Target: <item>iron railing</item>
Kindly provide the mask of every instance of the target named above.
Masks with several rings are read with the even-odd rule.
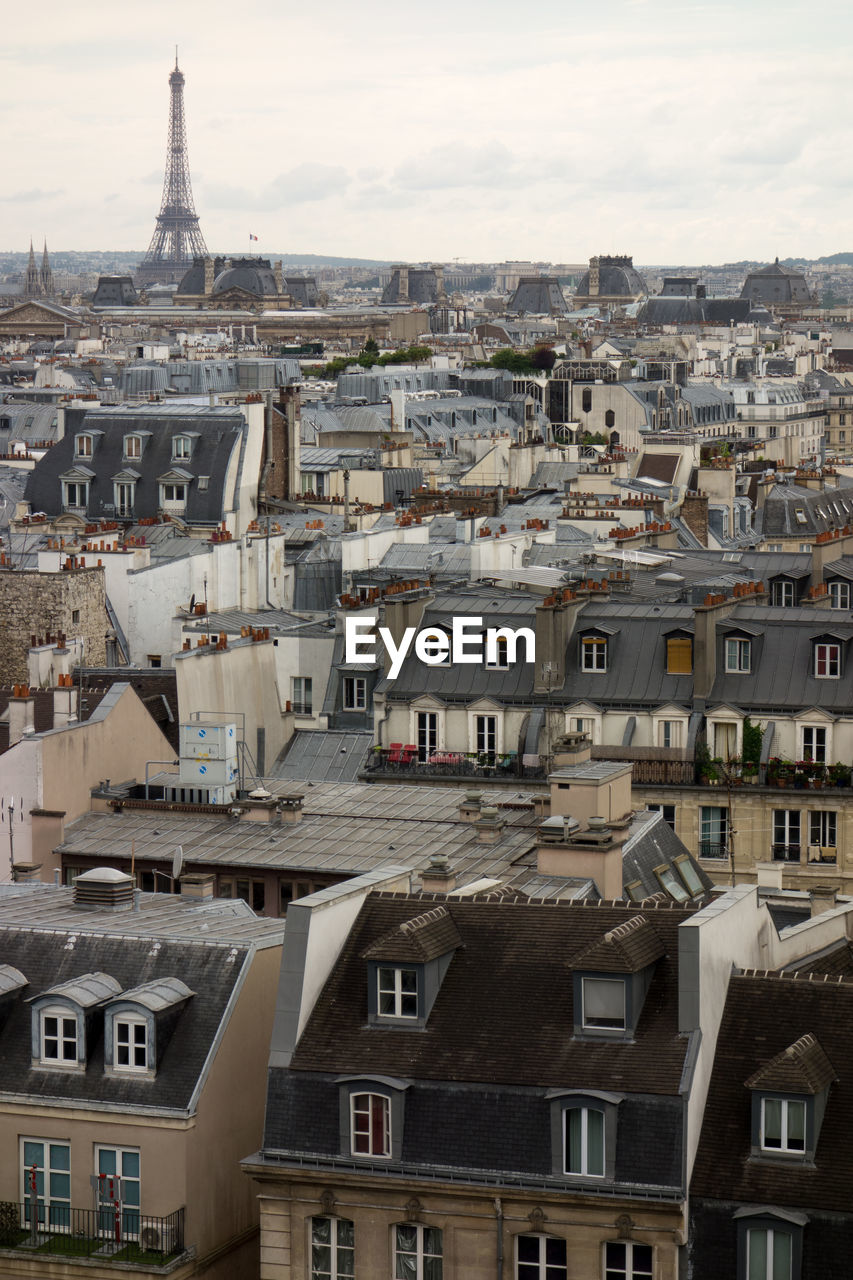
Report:
[[[772,850],[772,860],[777,861],[799,863],[801,859],[801,846],[799,843],[793,844],[777,843],[773,843],[771,848]]]
[[[367,754],[363,772],[371,776],[415,776],[419,778],[464,777],[473,779],[484,778],[509,778],[545,779],[546,771],[543,765],[528,765],[515,753],[483,753],[433,752],[424,760],[387,749],[372,748]]]
[[[65,1258],[96,1258],[105,1262],[142,1263],[151,1266],[163,1266],[171,1259],[184,1252],[184,1227],[185,1211],[183,1207],[166,1216],[151,1216],[135,1208],[78,1209],[64,1204],[37,1202],[35,1215],[31,1200],[23,1202],[0,1202],[0,1249],[14,1249],[38,1255],[59,1255]]]

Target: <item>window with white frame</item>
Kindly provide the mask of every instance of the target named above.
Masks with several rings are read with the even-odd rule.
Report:
[[[292,708],[294,713],[298,715],[312,715],[312,677],[292,677]]]
[[[849,582],[839,581],[834,581],[829,584],[830,602],[830,607],[839,610],[850,610],[850,586]]]
[[[64,504],[66,508],[85,509],[88,502],[88,482],[83,482],[63,481],[64,491]]]
[[[661,813],[665,822],[674,830],[676,822],[676,807],[674,804],[654,803],[649,803],[647,807],[651,811],[655,811]]]
[[[311,1247],[311,1280],[350,1280],[355,1275],[354,1256],[354,1224],[351,1220],[335,1217],[312,1217],[310,1241]]]
[[[443,1238],[441,1229],[416,1223],[399,1223],[394,1226],[394,1247],[395,1267],[394,1274],[397,1280],[442,1280],[443,1268]]]
[[[602,1109],[585,1106],[568,1107],[564,1112],[564,1171],[568,1174],[592,1177],[605,1177],[605,1115]]]
[[[794,603],[794,586],[792,582],[784,581],[775,581],[772,585],[771,598],[772,604],[777,607],[792,607]]]
[[[401,1018],[418,1018],[417,972],[414,968],[379,966],[377,970],[377,1011],[379,1016]]]
[[[75,455],[79,458],[91,458],[93,451],[93,436],[86,434],[80,434],[75,437]]]
[[[775,809],[773,813],[773,860],[799,861],[800,855],[801,825],[801,810]]]
[[[515,1280],[567,1280],[568,1273],[567,1262],[567,1243],[565,1239],[544,1235],[525,1234],[516,1236],[516,1259]]]
[[[608,646],[606,637],[600,636],[588,636],[581,639],[581,669],[588,672],[605,672],[607,668],[607,652]]]
[[[820,642],[814,645],[814,674],[816,678],[824,678],[835,679],[840,677],[840,643]]]
[[[114,1045],[113,1050],[113,1066],[116,1071],[147,1071],[149,1066],[149,1027],[147,1019],[131,1015],[116,1015],[113,1020]]]
[[[475,749],[478,753],[493,756],[497,749],[497,717],[493,715],[476,715],[475,720]]]
[[[746,1243],[746,1280],[792,1280],[793,1248],[793,1237],[791,1232],[769,1227],[755,1227],[747,1230]]]
[[[172,448],[172,459],[186,459],[190,458],[192,450],[192,442],[189,436],[180,435],[173,437]]]
[[[124,456],[128,458],[137,459],[141,457],[142,449],[142,441],[139,435],[130,434],[124,437]]]
[[[805,1152],[806,1134],[806,1104],[803,1100],[765,1097],[761,1101],[760,1145],[763,1150],[796,1153]]]
[[[725,642],[725,671],[732,673],[749,673],[751,669],[751,642],[747,639],[728,637]]]
[[[815,726],[807,725],[802,727],[802,758],[820,763],[825,763],[827,759],[827,728],[823,726]]]
[[[727,761],[737,755],[737,723],[730,721],[718,721],[713,724],[714,732],[714,756]]]
[[[53,1065],[74,1064],[78,1063],[78,1020],[76,1015],[66,1008],[49,1008],[40,1010],[39,1017],[40,1045],[40,1058],[43,1063]]]
[[[569,717],[569,732],[584,733],[593,744],[595,742],[596,720],[591,717],[575,717]]]
[[[728,819],[727,810],[721,806],[700,806],[700,833],[699,856],[703,858],[725,858],[728,853]]]
[[[185,483],[165,482],[160,485],[161,495],[161,505],[165,506],[172,505],[184,505],[186,502],[186,497],[187,487]]]
[[[508,653],[508,641],[506,636],[497,636],[495,639],[495,658],[492,662],[487,657],[484,664],[488,669],[504,670],[509,668]]]
[[[351,1151],[353,1155],[364,1155],[376,1157],[389,1158],[391,1154],[391,1107],[389,1097],[384,1094],[367,1093],[353,1093],[350,1098],[351,1116]]]
[[[34,1216],[38,1225],[55,1230],[70,1230],[71,1201],[70,1144],[63,1141],[21,1138],[21,1200],[23,1204],[24,1225],[29,1228]]]
[[[593,977],[582,977],[582,1026],[589,1029],[624,1030],[626,1025],[625,981],[621,979],[616,979]]]
[[[101,1179],[116,1178],[121,1182],[122,1232],[123,1237],[138,1236],[140,1227],[141,1185],[141,1158],[139,1149],[97,1145],[95,1149],[95,1172]],[[101,1229],[111,1235],[115,1225],[114,1210],[102,1210]]]
[[[367,683],[366,678],[346,676],[343,681],[343,709],[351,711],[364,710],[366,706],[366,693]]]
[[[809,818],[810,844],[824,848],[837,848],[837,811],[812,811]]]
[[[652,1246],[631,1241],[605,1242],[604,1249],[604,1280],[649,1280],[653,1275],[653,1251]]]
[[[120,516],[129,516],[133,513],[135,494],[135,482],[120,481],[114,483],[114,499],[116,514]]]
[[[663,748],[680,748],[682,744],[682,720],[660,720],[658,724],[658,745]]]

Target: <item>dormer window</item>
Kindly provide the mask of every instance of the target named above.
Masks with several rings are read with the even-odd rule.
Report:
[[[43,1063],[49,1065],[76,1065],[78,1061],[78,1021],[76,1016],[67,1009],[46,1008],[42,1011],[40,1017],[40,1058]]]
[[[565,1173],[594,1177],[604,1177],[604,1139],[605,1121],[603,1109],[586,1106],[577,1106],[564,1110],[564,1136]]]
[[[64,508],[69,509],[85,510],[88,503],[88,483],[84,481],[67,481],[63,483],[64,489]]]
[[[353,1155],[389,1158],[391,1154],[391,1108],[390,1099],[385,1095],[373,1093],[357,1093],[351,1095],[351,1147]]]
[[[829,583],[830,601],[830,608],[838,610],[849,610],[851,606],[850,601],[850,583],[843,581],[837,580]]]
[[[606,672],[608,664],[608,644],[607,637],[600,635],[591,635],[581,638],[581,669],[586,672]]]
[[[172,457],[174,460],[185,459],[189,459],[192,452],[192,441],[190,437],[186,435],[173,436],[172,447]]]
[[[805,1150],[806,1116],[806,1105],[803,1100],[793,1099],[763,1097],[761,1103],[760,1144],[763,1150],[770,1151],[802,1154]]]
[[[147,1071],[149,1063],[149,1047],[148,1020],[136,1017],[125,1016],[113,1018],[114,1047],[113,1052],[113,1066],[116,1071]]]
[[[142,438],[138,435],[132,434],[124,437],[124,456],[130,459],[137,459],[141,457],[142,449]]]
[[[485,666],[490,669],[499,670],[509,670],[508,647],[508,641],[507,637],[499,635],[493,638],[487,635],[486,642],[486,653]],[[490,645],[494,646],[490,654]]]
[[[75,437],[75,456],[78,458],[91,458],[93,453],[93,437],[89,434],[80,434]]]
[[[648,919],[638,914],[608,932],[572,960],[574,1034],[580,1038],[628,1039],[633,1036],[657,962],[664,954],[663,944]]]
[[[692,637],[683,635],[671,635],[666,638],[666,669],[668,674],[690,674],[692,670]]]
[[[752,1156],[790,1161],[813,1161],[830,1087],[836,1077],[833,1067],[814,1035],[806,1034],[767,1063],[745,1082],[752,1095]]]
[[[377,968],[377,1012],[380,1017],[407,1018],[416,1018],[418,1014],[418,971],[413,968],[394,968],[382,966]]]
[[[814,674],[816,678],[827,679],[839,679],[841,674],[841,647],[839,643],[831,642],[819,642],[814,644]]]
[[[725,639],[725,670],[729,673],[749,673],[751,669],[751,640],[734,637]]]
[[[623,979],[583,977],[582,982],[582,1024],[583,1028],[618,1030],[625,1030],[625,983]]]

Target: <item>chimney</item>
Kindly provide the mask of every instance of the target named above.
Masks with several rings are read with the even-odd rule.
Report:
[[[77,720],[77,691],[70,676],[66,677],[60,674],[58,686],[53,690],[53,729],[61,728]]]
[[[180,890],[181,896],[200,901],[214,899],[215,875],[208,873],[182,873],[180,881]]]
[[[567,650],[578,616],[586,602],[572,597],[572,592],[566,592],[548,598],[536,608],[535,625],[536,655],[534,681],[534,693],[545,694],[562,688],[566,677]]]
[[[555,769],[559,769],[590,762],[591,757],[591,743],[589,738],[585,733],[577,732],[570,732],[556,739],[553,746],[553,760]]]
[[[458,812],[460,820],[471,823],[475,822],[480,818],[481,804],[481,792],[478,790],[466,790],[464,799],[459,803]]]
[[[297,824],[303,820],[303,805],[304,795],[299,792],[286,795],[279,795],[278,800],[278,809],[281,822]]]
[[[500,816],[497,807],[481,807],[479,818],[474,823],[477,833],[477,838],[480,843],[493,843],[500,839],[506,824],[506,819]]]
[[[846,533],[842,530],[837,538],[834,531],[827,534],[818,535],[818,540],[814,541],[811,548],[812,566],[810,581],[810,586],[816,586],[824,581],[825,568],[826,564],[834,562],[843,556],[853,554],[853,535]]]
[[[837,904],[837,886],[827,885],[814,885],[809,889],[810,915],[813,918],[836,908]]]
[[[383,602],[384,626],[388,628],[393,639],[395,648],[399,646],[406,629],[410,627],[420,628],[425,610],[434,597],[431,592],[424,590],[410,590],[391,596],[386,596]],[[386,674],[390,668],[392,660],[388,649],[382,646],[384,663]]]
[[[27,685],[15,685],[8,706],[9,742],[10,747],[20,741],[22,737],[34,733],[34,699]]]
[[[694,608],[694,643],[693,647],[694,695],[695,699],[704,699],[709,696],[716,677],[716,627],[718,622],[726,618],[742,603],[759,604],[766,602],[766,594],[759,584],[749,584],[749,589],[741,594],[736,593],[729,596],[707,595],[703,603]]]
[[[578,829],[578,822],[570,817],[553,816],[540,825],[537,835],[537,870],[540,875],[592,879],[604,899],[621,899],[623,892],[623,869],[622,850],[628,834],[629,824],[628,819],[609,827],[602,815],[590,815],[584,830]]]
[[[12,864],[12,872],[13,882],[18,883],[26,883],[40,880],[41,863],[21,862]]]
[[[421,873],[422,888],[424,892],[433,892],[445,894],[450,893],[456,886],[456,872],[450,865],[447,857],[441,853],[431,856],[428,866]]]
[[[241,820],[246,821],[267,824],[277,824],[280,820],[280,815],[278,811],[278,799],[262,786],[249,793],[248,797],[241,801]]]

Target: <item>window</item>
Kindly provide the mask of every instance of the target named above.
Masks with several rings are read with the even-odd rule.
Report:
[[[591,388],[583,388],[582,395],[582,411],[585,413],[589,413],[592,409],[592,393]]]
[[[725,642],[725,668],[726,672],[743,673],[749,673],[751,668],[751,642],[745,639],[727,638]]]
[[[442,1233],[440,1229],[415,1223],[407,1223],[394,1226],[395,1280],[442,1280],[442,1270],[443,1266]]]
[[[142,446],[141,437],[137,435],[127,435],[124,439],[124,457],[136,459],[141,458]]]
[[[209,487],[209,476],[206,475],[202,475],[197,478],[197,482],[199,491],[207,491]]]
[[[74,508],[85,509],[88,501],[88,484],[85,482],[69,482],[64,482],[65,496],[65,506],[68,508]]]
[[[298,715],[312,715],[312,678],[304,677],[292,677],[292,708],[294,713]]]
[[[116,1070],[133,1071],[144,1071],[148,1069],[148,1021],[140,1017],[127,1016],[122,1018],[117,1017],[113,1020],[114,1044],[113,1065]]]
[[[438,748],[438,714],[433,712],[418,712],[416,720],[418,759],[421,763],[427,761]]]
[[[80,610],[75,608],[72,612],[72,624],[79,624],[80,620]]]
[[[131,482],[116,482],[114,485],[114,498],[116,514],[120,516],[131,516],[133,512],[135,491],[135,484]]]
[[[714,723],[713,727],[714,733],[714,755],[724,761],[728,761],[737,755],[737,726],[735,722],[722,721]]]
[[[651,811],[661,812],[664,820],[675,831],[676,806],[673,804],[649,803],[647,807]]]
[[[148,654],[147,659],[149,668],[158,669],[162,667],[162,655],[154,654]]]
[[[689,856],[685,854],[675,859],[674,864],[690,895],[694,897],[702,895],[705,891],[705,887],[697,870],[691,861]]]
[[[78,1024],[76,1015],[68,1010],[51,1008],[40,1011],[40,1055],[42,1063],[53,1064],[76,1064],[78,1060]]]
[[[262,879],[238,878],[219,878],[218,897],[239,898],[248,903],[256,913],[263,913],[265,906],[265,883]]]
[[[774,861],[789,861],[800,862],[800,839],[801,823],[800,810],[773,810],[773,840],[772,853]]]
[[[815,650],[814,674],[816,678],[840,678],[840,645],[836,643],[815,643]]]
[[[163,505],[170,504],[185,504],[186,500],[186,484],[182,483],[165,483],[161,485],[162,501]]]
[[[63,1142],[21,1139],[22,1188],[21,1199],[24,1205],[24,1224],[30,1226],[34,1212],[38,1225],[57,1230],[70,1230],[71,1189],[70,1184],[70,1144]]]
[[[541,1235],[517,1235],[516,1240],[516,1280],[567,1280],[567,1243],[564,1239]]]
[[[602,1110],[584,1106],[566,1108],[564,1112],[564,1171],[569,1174],[596,1177],[605,1177],[604,1132],[605,1117]]]
[[[827,728],[820,726],[803,726],[802,731],[802,758],[820,763],[826,763],[827,755]]]
[[[610,409],[605,412],[605,426],[612,429],[615,425],[615,412]]]
[[[93,450],[93,440],[92,435],[82,434],[75,437],[75,455],[79,458],[91,458]]]
[[[590,671],[602,672],[607,670],[607,640],[604,636],[584,637],[581,642],[581,670]]]
[[[625,982],[619,979],[609,979],[585,976],[582,980],[582,1024],[583,1028],[615,1030],[624,1030],[626,1025],[625,1010]]]
[[[121,1179],[122,1235],[138,1235],[140,1226],[141,1182],[140,1151],[134,1148],[95,1146],[95,1173],[106,1178],[115,1177]],[[105,1233],[112,1234],[115,1222],[113,1210],[103,1210],[101,1228]]]
[[[681,879],[670,864],[662,864],[655,868],[655,875],[659,883],[666,893],[677,902],[683,902],[688,899],[689,895]]]
[[[604,1280],[644,1280],[653,1276],[653,1255],[652,1246],[628,1241],[607,1242],[604,1247]]]
[[[354,1260],[354,1223],[350,1220],[333,1217],[316,1217],[311,1219],[311,1280],[348,1280],[355,1275]]]
[[[692,640],[688,637],[668,637],[666,642],[667,650],[667,674],[690,674],[692,670]]]
[[[700,806],[700,833],[699,856],[703,858],[724,858],[728,856],[728,820],[726,808],[718,806]]]
[[[666,749],[681,747],[682,723],[680,720],[665,720],[659,722],[658,728],[659,740],[659,746]]]
[[[761,1119],[760,1142],[763,1150],[801,1153],[805,1151],[806,1113],[805,1101],[766,1097],[761,1099]]]
[[[353,1155],[366,1155],[387,1158],[391,1155],[390,1110],[390,1099],[385,1095],[369,1093],[360,1093],[351,1095],[351,1151]]]
[[[343,684],[343,710],[365,710],[367,700],[366,691],[367,683],[365,677],[344,677]]]
[[[497,717],[493,715],[476,715],[475,720],[475,736],[476,744],[475,748],[478,753],[494,756],[497,748]]]
[[[809,818],[810,844],[826,848],[837,848],[837,813],[833,811],[816,811],[811,813]]]
[[[496,652],[495,661],[489,661],[487,657],[484,665],[489,668],[497,670],[501,669],[505,670],[509,668],[508,655],[508,641],[506,636],[500,636],[495,637]]]
[[[850,610],[850,585],[848,582],[834,581],[829,584],[830,598],[830,605],[832,609],[846,610]]]
[[[377,991],[378,997],[377,1008],[379,1016],[403,1018],[414,1018],[418,1017],[417,970],[410,968],[378,967],[377,972]]]
[[[173,438],[172,459],[188,459],[191,455],[192,442],[188,436],[182,436],[180,435]]]
[[[794,587],[793,583],[785,581],[774,581],[772,585],[771,601],[774,606],[781,607],[792,607],[794,603]]]
[[[846,414],[840,413],[838,417],[838,425],[842,426],[846,424]]]
[[[746,1270],[747,1280],[791,1280],[792,1274],[793,1237],[790,1232],[772,1228],[761,1227],[747,1230],[747,1253]]]
[[[311,882],[295,882],[291,880],[280,880],[279,885],[279,911],[281,916],[286,916],[289,905],[294,901],[308,896],[314,891]]]

